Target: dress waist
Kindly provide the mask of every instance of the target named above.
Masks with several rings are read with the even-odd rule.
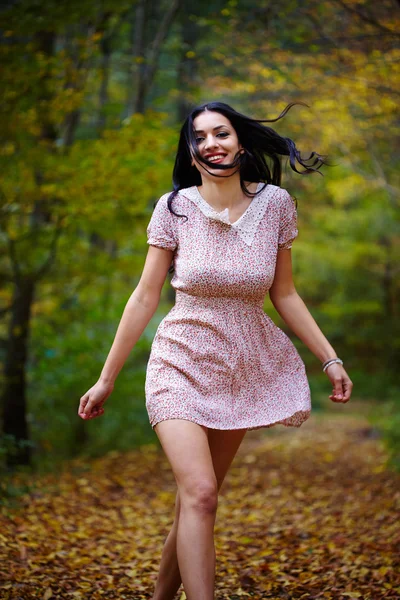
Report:
[[[264,300],[263,298],[242,297],[244,298],[228,296],[197,296],[176,290],[176,297],[175,306],[180,307],[188,307],[199,308],[206,307],[225,310],[230,310],[236,308],[257,308],[263,310]]]

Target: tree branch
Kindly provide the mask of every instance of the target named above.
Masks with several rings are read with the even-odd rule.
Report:
[[[385,174],[375,155],[370,150],[370,155],[375,168],[375,174],[372,176],[363,170],[359,165],[361,161],[350,160],[344,159],[341,164],[345,164],[355,172],[362,176],[365,180],[373,183],[375,187],[379,187],[387,191],[389,195],[390,201],[394,208],[398,207],[396,200],[400,195],[400,189],[394,186],[388,182]],[[352,153],[349,148],[342,142],[338,146],[345,156]],[[353,159],[354,155],[352,155]]]
[[[57,248],[57,244],[62,232],[62,228],[58,226],[60,222],[61,218],[59,218],[58,223],[55,229],[53,237],[51,241],[50,248],[48,256],[41,266],[37,270],[34,277],[36,281],[41,278],[46,272],[50,267],[54,261],[56,257]]]
[[[375,27],[381,31],[388,34],[395,35],[396,37],[400,37],[400,35],[393,30],[390,29],[381,24],[381,23],[370,16],[365,14],[361,11],[357,9],[352,6],[347,5],[343,0],[333,0],[339,5],[350,13],[359,17],[363,21]]]
[[[165,13],[150,49],[148,63],[149,67],[146,76],[146,91],[150,88],[153,82],[158,63],[158,61],[162,46],[166,38],[171,25],[176,14],[180,7],[181,0],[172,0],[169,10]]]
[[[22,281],[21,280],[21,273],[20,266],[18,262],[15,247],[15,242],[11,239],[7,233],[5,233],[7,241],[7,245],[8,247],[12,270],[14,275],[14,279],[18,282]]]

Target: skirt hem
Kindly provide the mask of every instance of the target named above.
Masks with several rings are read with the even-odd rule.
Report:
[[[286,417],[283,418],[277,421],[269,422],[256,425],[249,425],[242,427],[232,427],[230,426],[226,427],[211,425],[200,419],[196,419],[181,415],[175,416],[163,417],[149,422],[153,430],[158,423],[168,420],[182,420],[189,421],[207,428],[211,429],[229,431],[242,430],[244,429],[249,431],[264,428],[268,428],[280,424],[286,427],[299,427],[311,416],[311,409],[299,410]]]

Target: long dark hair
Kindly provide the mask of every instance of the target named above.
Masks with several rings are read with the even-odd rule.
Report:
[[[247,189],[245,182],[261,182],[280,186],[282,171],[281,156],[288,156],[290,165],[295,172],[303,175],[316,172],[322,175],[319,169],[324,165],[331,166],[328,162],[326,156],[312,151],[307,158],[302,157],[293,140],[287,137],[282,137],[272,128],[261,124],[267,122],[275,122],[284,117],[290,108],[297,104],[309,107],[304,102],[295,102],[288,104],[281,114],[275,119],[253,119],[238,112],[226,103],[220,102],[208,102],[193,109],[186,119],[181,129],[177,153],[173,173],[173,190],[168,198],[168,209],[177,216],[186,217],[174,212],[172,208],[172,202],[179,190],[193,186],[202,185],[201,176],[197,168],[192,165],[193,157],[202,164],[211,168],[224,170],[236,167],[240,174],[240,184],[243,191],[247,196],[252,197],[261,192],[252,193]],[[243,150],[237,154],[233,163],[225,165],[212,163],[200,155],[197,145],[193,122],[198,115],[205,111],[211,111],[218,112],[227,118],[235,130]],[[305,168],[300,172],[296,166],[296,162]],[[268,162],[272,163],[271,168]]]

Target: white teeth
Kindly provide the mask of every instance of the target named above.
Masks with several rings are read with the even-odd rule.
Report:
[[[214,161],[218,160],[222,158],[224,158],[224,156],[222,155],[214,155],[216,156],[209,157],[208,160],[210,161]]]

